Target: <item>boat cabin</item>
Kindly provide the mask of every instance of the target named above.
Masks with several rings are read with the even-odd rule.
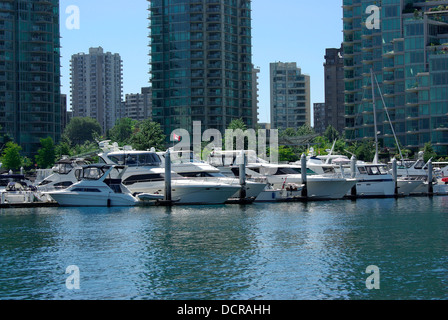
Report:
[[[386,165],[374,164],[359,164],[358,163],[357,168],[360,174],[367,175],[388,175],[389,173]]]

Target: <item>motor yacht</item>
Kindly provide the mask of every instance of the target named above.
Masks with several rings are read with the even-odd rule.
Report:
[[[420,184],[413,191],[412,189],[412,194],[418,195],[425,194],[429,193],[429,184],[428,180],[429,174],[429,161],[427,162],[424,161],[424,154],[421,150],[418,154],[417,160],[397,160],[397,174],[401,179],[411,181],[420,181]],[[433,163],[433,175],[432,181],[434,193],[439,193],[443,194],[444,184],[440,179],[443,172],[437,168],[437,163]]]
[[[133,193],[139,193],[164,194],[165,186],[165,169],[162,160],[155,150],[143,151],[138,151],[129,146],[120,149],[116,143],[110,144],[110,141],[105,141],[99,144],[103,151],[98,155],[101,163],[125,165],[129,167],[123,177],[123,184],[127,186]],[[176,200],[176,204],[223,204],[240,190],[241,186],[217,181],[195,180],[181,176],[171,169],[171,176],[172,198]]]
[[[79,181],[82,171],[83,166],[87,165],[90,163],[83,158],[68,158],[64,157],[55,164],[51,170],[52,174],[48,176],[36,185],[38,191],[43,192],[65,189],[69,187],[73,184]]]
[[[182,177],[190,178],[190,180],[201,181],[217,182],[235,186],[241,186],[239,177],[235,176],[230,177],[225,175],[217,168],[203,161],[197,160],[191,151],[189,155],[182,157],[181,151],[170,151],[172,156],[175,153],[179,154],[174,161],[171,157],[172,163],[171,169]],[[267,185],[267,181],[256,181],[246,180],[245,182],[246,198],[252,199],[256,199],[265,188]],[[159,152],[157,153],[162,161],[162,165],[165,166],[165,152]],[[229,198],[240,198],[240,192],[239,190]]]
[[[7,173],[4,173],[0,175],[0,192],[6,191],[7,187],[10,186],[20,185],[25,189],[31,190],[34,191],[35,189],[31,181],[24,176],[26,175],[20,174],[14,174],[11,172]]]
[[[163,199],[163,196],[159,195],[144,194],[141,198],[133,196],[130,190],[122,184],[122,176],[127,167],[123,166],[100,164],[90,164],[92,165],[83,166],[80,177],[80,181],[62,190],[45,192],[61,206],[68,207],[127,207],[153,203]]]
[[[423,182],[415,180],[401,178],[397,178],[397,194],[395,188],[395,182],[391,173],[386,164],[374,163],[369,163],[362,161],[356,161],[355,178],[357,179],[356,186],[356,196],[361,198],[366,197],[394,197],[398,195],[407,196]],[[352,176],[350,165],[351,161],[346,155],[323,155],[321,156],[309,156],[307,163],[307,167],[320,174],[340,174],[344,176]],[[352,195],[350,190],[347,196]]]
[[[270,186],[278,190],[282,190],[295,185],[297,190],[297,194],[301,193],[304,182],[302,181],[301,166],[294,164],[272,164],[253,155],[255,153],[246,151],[248,162],[246,168],[246,173],[249,178],[266,178]],[[342,199],[355,183],[355,179],[336,176],[329,176],[317,174],[311,170],[307,169],[306,181],[307,195],[307,199]],[[219,169],[229,175],[231,174],[238,175],[239,167],[234,164],[240,161],[238,158],[242,151],[216,151],[210,155],[208,161],[213,164],[218,165],[222,165]]]

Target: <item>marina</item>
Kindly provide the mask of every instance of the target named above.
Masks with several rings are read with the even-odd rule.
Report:
[[[448,163],[424,163],[422,152],[416,161],[399,162],[394,158],[389,165],[376,162],[368,163],[341,155],[315,156],[312,151],[307,156],[303,154],[299,162],[273,164],[257,157],[253,150],[215,151],[205,161],[197,160],[190,151],[186,157],[179,157],[180,152],[169,149],[165,152],[158,152],[154,150],[140,151],[128,146],[121,148],[115,143],[104,141],[99,144],[101,151],[97,152],[98,163],[91,163],[90,158],[65,157],[57,162],[51,171],[43,170],[37,173],[39,179],[32,182],[24,175],[11,173],[0,175],[2,183],[0,208],[12,207],[85,206],[96,207],[154,205],[164,206],[183,205],[251,204],[258,202],[279,202],[340,200],[347,199],[403,197],[414,196],[448,196]]]
[[[40,172],[35,186],[22,175],[4,175],[0,209],[0,299],[103,300],[231,300],[414,299],[448,299],[446,280],[448,204],[445,163],[421,162],[420,158],[411,164],[392,160],[390,165],[366,163],[338,155],[320,157],[309,153],[296,163],[271,164],[258,158],[249,150],[233,151],[231,155],[216,151],[205,162],[188,155],[179,161],[175,151],[157,152],[153,150],[139,151],[128,146],[121,148],[105,140],[94,164],[89,158],[74,157],[61,159],[50,171]],[[367,284],[368,268],[373,266],[381,272],[381,287],[372,291]],[[72,268],[79,271],[79,286],[73,290],[69,281]],[[403,175],[403,168],[421,168],[418,175]],[[376,192],[366,196],[367,186]]]

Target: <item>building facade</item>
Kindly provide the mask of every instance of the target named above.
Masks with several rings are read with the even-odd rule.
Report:
[[[313,104],[314,124],[314,131],[318,134],[323,134],[327,128],[328,127],[326,119],[326,104],[324,103],[315,103]]]
[[[203,129],[214,128],[224,132],[232,120],[242,118],[248,127],[254,127],[256,117],[253,113],[252,86],[251,5],[251,0],[201,0],[193,1],[181,0],[177,1],[154,0],[150,2],[150,33],[151,81],[153,93],[153,120],[161,124],[165,134],[170,137],[173,130],[181,128],[192,132],[193,121],[200,121]]]
[[[272,128],[281,130],[288,128],[297,129],[305,124],[311,126],[310,75],[302,74],[301,70],[295,62],[287,63],[277,62],[270,64],[270,96],[271,124]]]
[[[124,117],[139,121],[152,118],[152,91],[150,87],[145,87],[141,89],[141,93],[133,94],[126,94],[124,104]]]
[[[254,128],[258,127],[259,117],[258,119],[259,113],[259,78],[260,68],[258,67],[253,67],[252,76],[252,121],[254,125]]]
[[[448,53],[448,1],[430,1],[394,0],[382,1],[381,5],[377,1],[355,0],[343,0],[344,45],[344,63],[346,138],[351,141],[374,137],[374,110],[377,117],[377,128],[380,140],[385,147],[395,147],[394,131],[401,146],[416,151],[423,148],[425,143],[432,142],[436,152],[441,155],[448,155]],[[366,12],[369,5],[379,5],[379,15],[373,11]],[[374,75],[374,97],[372,93],[371,69]],[[374,99],[376,104],[374,109],[373,104]]]
[[[105,53],[101,47],[96,48],[90,48],[88,54],[82,53],[73,55],[71,59],[71,98],[73,117],[90,117],[96,119],[102,127],[104,133],[115,125],[116,121],[124,116],[123,112],[122,93],[122,61],[119,54]]]
[[[345,124],[345,116],[344,93],[344,67],[343,52],[342,48],[327,48],[325,56],[324,71],[325,83],[324,87],[325,93],[325,115],[323,119],[323,126],[326,128],[331,125],[340,133],[344,132]]]
[[[59,12],[59,1],[55,0],[41,1],[34,0],[6,1],[1,0],[0,5],[0,116],[1,135],[8,135],[21,146],[24,155],[31,156],[35,154],[40,147],[40,139],[50,137],[57,143],[61,135],[60,51]]]

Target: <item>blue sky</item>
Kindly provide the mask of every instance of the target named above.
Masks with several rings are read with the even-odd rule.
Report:
[[[342,39],[342,1],[336,0],[311,1],[307,0],[252,0],[252,26],[253,64],[261,69],[259,77],[259,122],[270,122],[269,109],[270,100],[269,85],[269,63],[278,61],[285,62],[297,62],[303,73],[311,75],[311,103],[324,102],[324,76],[323,63],[326,48],[340,47]],[[149,85],[148,28],[148,0],[60,0],[61,20],[61,38],[62,92],[70,96],[70,58],[73,53],[88,52],[88,48],[101,46],[106,51],[120,54],[123,61],[123,93],[138,93],[142,87]],[[70,15],[65,9],[71,5],[76,5],[80,11],[80,28],[71,30],[66,27],[66,21]]]

